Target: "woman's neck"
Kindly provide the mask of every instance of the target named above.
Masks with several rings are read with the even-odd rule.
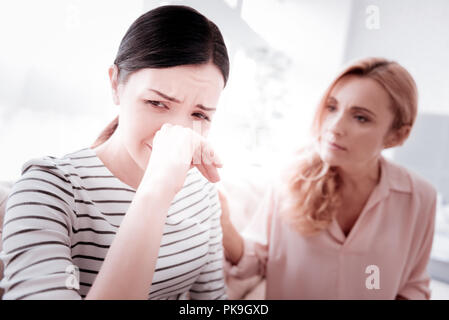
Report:
[[[338,168],[342,182],[342,190],[341,188],[343,210],[340,211],[337,215],[337,220],[345,236],[348,236],[366,204],[371,194],[379,181],[380,175],[380,160],[378,159],[369,163],[364,163],[363,166],[357,166],[346,169],[342,168]]]
[[[374,187],[379,182],[380,176],[380,157],[372,160],[367,163],[364,163],[360,165],[354,166],[348,167],[350,168],[339,167],[338,170],[343,183],[343,188],[347,190],[361,191],[370,188]]]
[[[112,136],[104,143],[93,149],[99,158],[111,172],[115,176],[120,180],[134,189],[137,189],[143,176],[144,172],[131,157],[121,141],[120,136],[116,130]]]

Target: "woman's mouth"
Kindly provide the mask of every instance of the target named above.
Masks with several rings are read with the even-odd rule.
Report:
[[[344,147],[337,144],[333,142],[328,141],[328,143],[327,141],[329,147],[333,150],[338,150],[344,151],[348,150]]]
[[[149,148],[152,152],[152,146],[150,144],[146,143],[146,146],[149,147]]]

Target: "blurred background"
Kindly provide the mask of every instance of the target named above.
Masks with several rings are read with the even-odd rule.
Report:
[[[416,171],[434,184],[439,193],[436,235],[429,269],[434,279],[435,297],[449,298],[449,249],[449,147],[449,4],[446,0],[209,0],[170,1],[125,0],[1,0],[0,5],[0,145],[1,149],[0,181],[12,182],[19,178],[21,165],[29,159],[46,155],[59,156],[91,145],[99,133],[117,114],[118,109],[112,102],[106,69],[112,64],[121,39],[129,26],[139,15],[162,4],[184,4],[194,7],[216,23],[224,35],[231,58],[231,74],[216,115],[210,137],[224,161],[223,174],[229,178],[256,177],[263,180],[275,172],[288,153],[307,142],[312,115],[320,96],[341,67],[349,61],[366,56],[381,56],[396,60],[409,70],[416,80],[420,95],[418,120],[410,138],[404,146],[389,151],[385,155]]]

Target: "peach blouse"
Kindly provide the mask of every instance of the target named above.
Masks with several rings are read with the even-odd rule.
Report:
[[[275,186],[266,196],[259,210],[243,233],[244,241],[244,254],[237,265],[225,264],[225,269],[231,277],[245,278],[255,274],[260,274],[266,276],[266,299],[394,299],[398,295],[411,299],[430,299],[429,285],[430,279],[426,271],[433,240],[436,205],[436,191],[430,184],[415,174],[381,157],[381,175],[379,183],[372,192],[364,208],[347,237],[343,233],[337,221],[333,220],[329,228],[315,236],[305,237],[294,230],[280,217],[279,204],[286,199]]]

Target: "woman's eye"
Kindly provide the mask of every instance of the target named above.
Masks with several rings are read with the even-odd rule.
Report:
[[[208,121],[210,121],[209,116],[208,118],[205,114],[199,113],[194,113],[193,116],[194,116],[201,119]]]
[[[363,116],[361,116],[357,115],[356,117],[355,115],[355,119],[360,122],[363,123],[365,123],[369,121],[369,119]]]
[[[167,108],[167,106],[161,102],[157,101],[150,100],[146,100],[145,103],[150,104],[156,107],[161,108]]]
[[[332,105],[329,105],[326,107],[329,112],[332,112],[336,110],[336,107]]]

